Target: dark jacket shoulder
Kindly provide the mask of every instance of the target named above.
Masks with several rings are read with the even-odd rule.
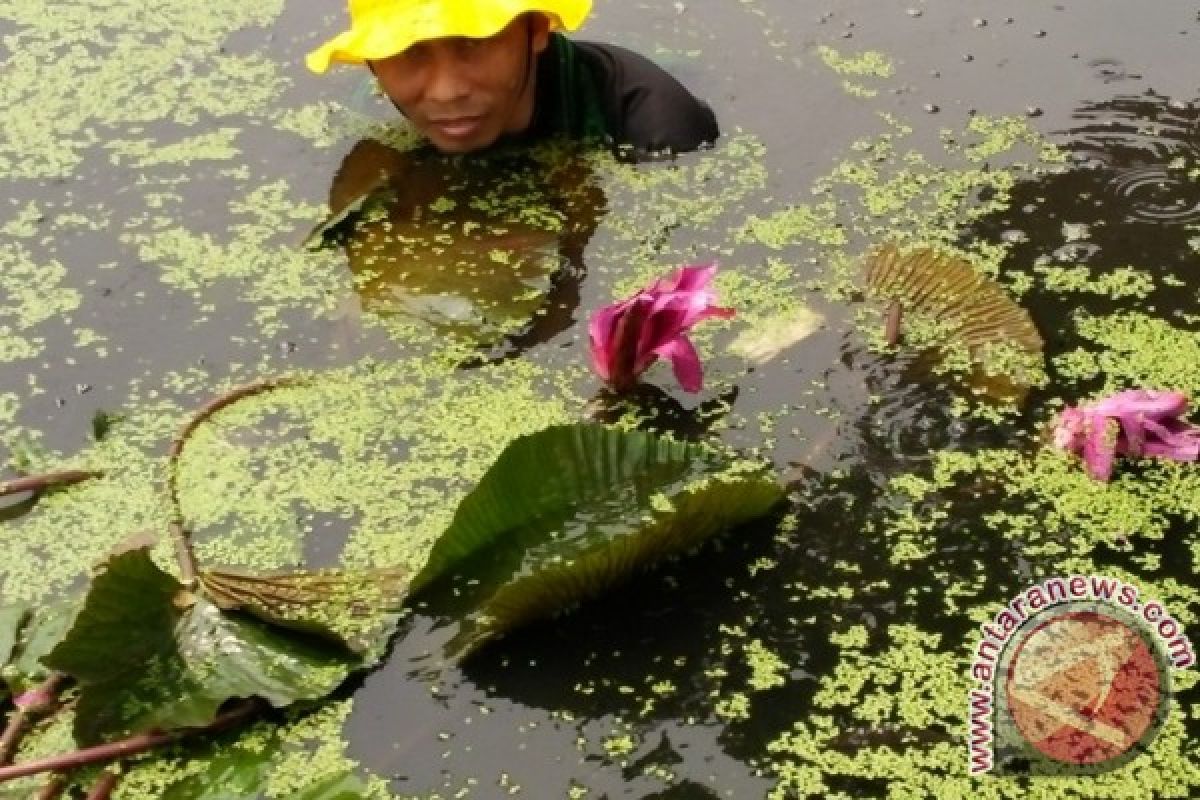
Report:
[[[534,127],[537,134],[556,133],[577,136],[603,133],[620,149],[633,149],[635,155],[642,156],[663,151],[687,152],[713,142],[720,134],[712,109],[665,70],[649,59],[626,48],[615,45],[572,40],[555,33],[539,65],[538,101]]]
[[[621,46],[591,42],[576,42],[581,60],[589,66],[598,80],[611,133],[616,142],[644,152],[667,150],[684,153],[713,142],[719,135],[717,121],[710,107],[694,95],[678,80],[648,58]]]

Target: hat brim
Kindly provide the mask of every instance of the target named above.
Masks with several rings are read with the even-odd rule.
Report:
[[[306,56],[306,67],[318,74],[326,72],[332,63],[361,64],[370,60],[388,58],[404,51],[417,42],[449,37],[486,38],[496,35],[523,13],[535,12],[545,14],[551,21],[552,30],[577,30],[590,11],[593,0],[461,0],[455,3],[424,3],[417,9],[402,3],[390,4],[373,13],[355,20],[350,30],[342,32]]]

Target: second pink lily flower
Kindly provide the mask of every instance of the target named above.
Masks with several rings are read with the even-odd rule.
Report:
[[[1164,458],[1177,461],[1192,462],[1200,459],[1200,429],[1180,418],[1187,409],[1188,399],[1184,393],[1176,391],[1126,390],[1094,402],[1067,409],[1062,412],[1054,429],[1055,446],[1081,456],[1090,475],[1099,480],[1108,480],[1111,476],[1117,456]]]
[[[684,266],[668,277],[657,281],[628,299],[602,308],[593,315],[589,323],[592,362],[598,374],[616,391],[626,391],[636,383],[639,376],[660,357],[670,360],[676,378],[687,392],[697,392],[702,388],[703,370],[699,357],[686,333],[701,320],[711,317],[728,318],[734,316],[735,310],[717,306],[715,293],[708,286],[717,268],[716,264]]]

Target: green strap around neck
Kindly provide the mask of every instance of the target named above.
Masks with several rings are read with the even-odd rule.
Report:
[[[558,65],[558,107],[555,128],[568,136],[581,139],[601,139],[611,134],[607,125],[596,78],[586,63],[579,59],[576,47],[565,35],[553,34],[550,39]]]

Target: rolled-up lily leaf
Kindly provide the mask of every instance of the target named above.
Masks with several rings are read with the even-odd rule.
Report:
[[[866,281],[869,294],[890,303],[906,317],[916,316],[935,323],[946,331],[946,345],[966,347],[974,367],[967,379],[970,384],[992,397],[1021,396],[1033,380],[1034,371],[1020,368],[1022,364],[1041,364],[1044,343],[1028,312],[1016,303],[1002,287],[979,272],[964,259],[925,246],[903,251],[893,243],[887,243],[874,251],[868,259]]]

